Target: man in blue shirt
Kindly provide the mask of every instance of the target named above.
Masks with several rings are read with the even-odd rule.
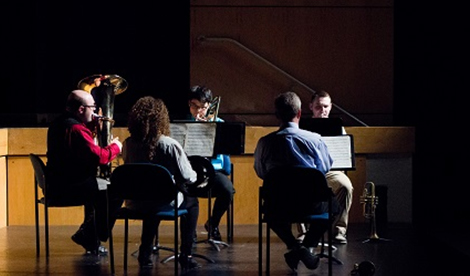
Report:
[[[275,110],[276,116],[280,121],[280,129],[260,138],[254,152],[254,168],[258,176],[264,180],[269,171],[279,166],[301,166],[315,168],[324,174],[330,170],[333,162],[326,145],[319,134],[304,130],[299,128],[298,124],[301,117],[301,101],[297,94],[293,92],[287,92],[279,95],[275,100]],[[299,243],[292,233],[292,228],[290,223],[272,223],[271,228],[286,245],[289,251],[284,255],[286,262],[291,269],[295,270],[300,259],[308,269],[314,269],[318,267],[319,263],[319,257],[312,254],[307,247],[316,247],[321,237],[327,229],[328,223],[312,225],[309,228],[303,243]]]

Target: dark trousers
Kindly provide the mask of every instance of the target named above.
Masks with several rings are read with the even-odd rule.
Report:
[[[210,218],[212,227],[218,227],[221,219],[224,214],[228,209],[232,201],[235,190],[233,184],[227,176],[220,171],[216,171],[213,180],[214,181],[211,192],[211,196],[216,198],[214,202],[214,205],[212,210],[212,214]]]
[[[182,254],[191,255],[194,239],[193,240],[194,234],[196,230],[199,213],[199,203],[197,197],[192,197],[186,196],[180,208],[183,209],[187,209],[188,213],[185,215],[181,216],[180,230],[181,236],[181,247],[180,249]],[[152,216],[143,220],[142,229],[140,250],[139,254],[142,254],[142,256],[150,254],[153,246],[155,237],[158,239],[158,228],[161,221],[154,218],[156,217]]]
[[[116,199],[111,196],[108,196],[107,190],[99,190],[95,176],[90,178],[82,182],[67,186],[61,186],[63,181],[52,181],[48,189],[48,195],[52,204],[56,203],[63,204],[84,204],[84,219],[78,231],[82,231],[89,243],[102,241],[105,242],[108,238],[108,207],[110,212],[109,222],[109,226],[112,230],[116,220],[116,214],[124,201],[120,199]]]
[[[328,220],[318,220],[318,221],[309,225],[308,230],[303,241],[301,245],[308,247],[316,247],[321,239],[322,235],[327,231],[328,227]],[[271,228],[286,245],[288,249],[298,248],[299,244],[296,238],[293,234],[292,229],[292,223],[271,223],[270,226]]]

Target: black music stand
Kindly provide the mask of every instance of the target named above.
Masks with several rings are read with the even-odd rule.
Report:
[[[219,154],[232,155],[239,155],[244,154],[245,144],[245,122],[206,122],[182,120],[173,120],[171,126],[171,135],[174,139],[178,140],[185,150],[190,155],[197,155],[210,158]],[[234,220],[233,216],[234,210],[233,201],[227,213],[227,241],[233,242],[233,230]],[[210,142],[202,144],[212,147],[208,152],[205,148],[197,152],[198,146],[195,140],[199,140],[204,138]],[[229,245],[221,241],[212,240],[208,232],[208,239],[200,242],[209,242],[213,247],[219,251],[218,244],[227,246]],[[234,183],[234,169],[232,164],[231,182]],[[211,212],[211,202],[209,197],[209,215]],[[211,127],[215,125],[215,129]],[[211,132],[215,130],[215,134]]]
[[[341,118],[301,118],[299,122],[299,128],[307,130],[318,133],[323,136],[335,136],[343,134],[343,123]]]

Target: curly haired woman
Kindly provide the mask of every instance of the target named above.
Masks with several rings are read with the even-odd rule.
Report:
[[[128,125],[130,137],[125,140],[123,144],[123,153],[124,163],[134,163],[149,162],[158,164],[167,168],[173,175],[178,186],[197,182],[197,174],[192,168],[190,162],[181,145],[175,140],[169,136],[170,132],[170,123],[168,111],[166,106],[162,100],[150,96],[146,96],[139,99],[133,106],[129,114]],[[181,217],[181,227],[180,229],[182,238],[179,262],[183,269],[190,269],[198,267],[198,263],[192,258],[193,234],[196,228],[199,211],[199,204],[197,198],[184,195],[180,193],[178,197],[178,203],[180,207],[188,210],[188,215]],[[152,267],[153,265],[151,258],[152,249],[159,222],[158,220],[150,219],[143,221],[141,239],[138,260],[141,267]],[[134,201],[126,201],[126,207],[153,212],[167,205],[163,204]]]

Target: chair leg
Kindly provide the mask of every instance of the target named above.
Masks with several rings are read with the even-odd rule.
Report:
[[[269,223],[266,223],[266,275],[270,275],[270,227]]]
[[[259,276],[263,275],[262,274],[263,252],[262,247],[262,241],[263,237],[262,230],[262,216],[261,211],[259,211],[258,218],[258,271]]]
[[[44,207],[45,221],[45,242],[46,254],[46,258],[50,257],[49,256],[49,225],[48,212],[47,199],[45,199]]]
[[[231,201],[229,209],[227,213],[227,239],[228,243],[233,243],[233,239],[234,221],[234,199],[232,195],[232,201]],[[234,167],[232,163],[231,165],[231,172],[230,178],[231,180],[233,186],[234,184]]]
[[[129,227],[128,219],[126,216],[125,220],[124,231],[124,271],[127,272],[128,262],[128,258],[127,253],[128,255],[128,231],[129,231],[128,227]]]
[[[110,263],[111,275],[115,275],[115,270],[114,253],[114,248],[113,241],[112,230],[111,232],[110,230],[108,239],[109,243],[109,251]]]
[[[38,203],[36,198],[35,209],[35,222],[36,240],[36,256],[39,257],[40,255],[40,239],[39,222],[39,216]]]
[[[108,237],[109,249],[110,267],[111,271],[111,275],[115,275],[115,268],[114,255],[114,251],[113,236],[112,229],[110,225],[110,218],[109,213],[110,215],[109,205],[108,203],[107,206],[107,221]],[[108,189],[106,192],[106,199],[109,204],[109,199]]]

